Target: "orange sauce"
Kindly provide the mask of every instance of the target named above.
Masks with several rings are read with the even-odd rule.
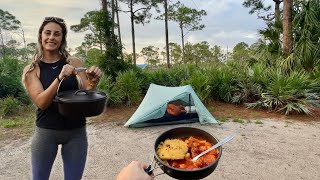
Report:
[[[187,142],[188,148],[188,153],[191,155],[182,160],[168,160],[168,164],[173,167],[182,169],[191,170],[202,168],[209,165],[214,162],[217,158],[219,153],[217,148],[211,151],[199,158],[196,162],[192,162],[192,158],[193,158],[209,148],[213,146],[213,144],[208,142],[205,140],[191,136],[192,137],[181,139]]]

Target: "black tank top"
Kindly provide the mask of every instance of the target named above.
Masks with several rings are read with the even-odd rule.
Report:
[[[62,116],[58,111],[57,105],[53,102],[47,109],[42,110],[39,108],[37,109],[36,118],[36,125],[41,128],[60,130],[79,128],[84,127],[86,122],[84,117],[77,117],[75,118]],[[57,77],[61,71],[66,62],[62,60],[60,60],[54,63],[46,63],[42,61],[39,62],[40,74],[40,80],[42,84],[44,89],[47,89],[51,84]],[[61,86],[60,84],[59,92],[69,90],[78,90],[78,84],[77,80],[75,76],[70,76],[62,81]]]

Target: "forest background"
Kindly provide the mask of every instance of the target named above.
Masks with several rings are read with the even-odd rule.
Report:
[[[75,48],[74,56],[80,57],[87,66],[97,64],[105,72],[97,88],[107,93],[109,97],[108,106],[134,106],[140,103],[151,83],[167,86],[179,86],[189,84],[193,87],[200,99],[206,104],[217,101],[235,104],[242,104],[250,108],[262,109],[266,111],[275,111],[286,115],[295,114],[305,114],[312,115],[314,109],[320,106],[319,90],[320,86],[320,26],[320,0],[269,0],[270,6],[262,0],[243,0],[243,6],[248,8],[248,12],[262,21],[266,24],[266,28],[258,30],[260,37],[258,41],[250,45],[243,42],[236,44],[231,52],[223,51],[219,45],[210,45],[209,40],[195,43],[184,41],[187,33],[201,33],[206,27],[206,23],[201,20],[207,15],[206,11],[185,6],[181,1],[173,2],[165,0],[101,0],[101,9],[88,12],[80,19],[80,23],[69,26],[73,32],[86,32],[81,46]],[[6,10],[0,9],[0,117],[0,124],[1,128],[31,127],[34,122],[33,117],[34,107],[25,92],[21,83],[21,76],[22,68],[30,62],[37,47],[36,43],[26,43],[22,23],[12,14]],[[155,20],[163,20],[166,45],[163,49],[152,45],[142,48],[141,52],[136,52],[135,39],[135,26]],[[122,9],[118,8],[121,3],[128,7],[128,17],[131,23],[132,53],[125,53],[122,45],[118,14],[124,13]],[[168,21],[177,22],[181,39],[180,43],[169,42],[168,34],[170,30],[167,25]],[[23,40],[13,39],[6,41],[3,34],[19,33]],[[148,66],[142,69],[136,66],[138,57],[143,58]]]

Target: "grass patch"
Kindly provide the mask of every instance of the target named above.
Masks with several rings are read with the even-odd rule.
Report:
[[[228,118],[224,117],[218,119],[220,120],[218,121],[223,122],[227,122],[228,120]]]
[[[232,120],[234,121],[232,122],[235,122],[243,124],[244,122],[244,120],[237,118]]]
[[[256,124],[262,124],[264,123],[260,120],[256,120],[255,123]]]
[[[27,107],[22,107],[19,111],[19,113],[14,116],[7,117],[7,116],[1,118],[0,121],[0,140],[4,140],[17,139],[21,138],[30,137],[32,133],[34,128],[35,118],[35,114],[34,107],[32,106],[25,106]]]
[[[1,121],[0,124],[0,126],[6,128],[10,128],[18,126],[18,123],[13,120],[4,120],[6,121]]]
[[[215,112],[216,110],[217,109],[213,106],[206,106],[206,108],[207,108],[209,112]]]

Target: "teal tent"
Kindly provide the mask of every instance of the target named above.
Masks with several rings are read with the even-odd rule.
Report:
[[[126,127],[140,127],[160,125],[175,124],[185,123],[200,122],[201,124],[210,123],[217,123],[217,122],[210,112],[205,107],[191,86],[189,85],[177,87],[169,87],[151,84],[143,100],[136,111],[124,125]],[[189,106],[195,108],[195,113],[185,113],[176,117],[172,117],[166,113],[166,108],[169,102],[178,102],[185,106]]]

